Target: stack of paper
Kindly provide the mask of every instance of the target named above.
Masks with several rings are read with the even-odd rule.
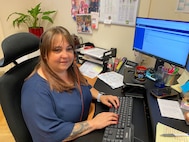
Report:
[[[86,49],[82,49],[81,48],[80,53],[94,57],[100,59],[102,59],[104,53],[108,51],[108,50],[101,48],[96,47],[94,48]]]
[[[93,78],[97,76],[103,69],[102,66],[99,65],[94,63],[89,62],[85,62],[80,66],[79,70],[80,68],[81,73],[85,76],[90,77],[88,78]]]
[[[184,117],[182,111],[180,107],[180,105],[178,101],[169,100],[165,99],[157,99],[160,111],[162,117],[166,117],[182,120],[184,120]]]
[[[99,60],[88,55],[85,55],[81,58],[84,60],[89,61],[93,63],[97,63],[98,64],[103,65],[103,61]]]
[[[105,82],[107,84],[113,89],[120,87],[124,85],[123,82],[123,75],[120,74],[116,72],[112,71],[110,72],[102,73],[98,75],[98,78]]]

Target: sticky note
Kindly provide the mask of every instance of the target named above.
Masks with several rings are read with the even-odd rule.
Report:
[[[189,90],[189,81],[188,81],[183,85],[181,86],[183,93],[187,93]]]

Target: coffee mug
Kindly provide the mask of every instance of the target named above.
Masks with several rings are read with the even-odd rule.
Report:
[[[136,66],[135,71],[135,76],[134,74],[135,80],[136,80],[140,82],[144,82],[146,79],[146,72],[147,68],[143,66]]]

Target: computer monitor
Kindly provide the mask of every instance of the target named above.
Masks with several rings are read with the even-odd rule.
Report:
[[[149,18],[137,17],[134,37],[133,50],[135,50],[142,53],[156,58],[156,63],[155,67],[155,71],[159,65],[163,65],[165,61],[166,62],[172,64],[179,67],[185,68],[189,52],[189,22],[180,21],[168,20]]]
[[[186,65],[186,69],[189,73],[189,57]]]

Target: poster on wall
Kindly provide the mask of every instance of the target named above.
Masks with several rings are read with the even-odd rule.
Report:
[[[176,10],[178,12],[189,12],[189,0],[178,0]]]
[[[72,2],[71,14],[73,19],[76,20],[76,15],[79,14],[90,14],[92,12],[99,12],[99,10],[100,0],[74,0],[70,1]]]

